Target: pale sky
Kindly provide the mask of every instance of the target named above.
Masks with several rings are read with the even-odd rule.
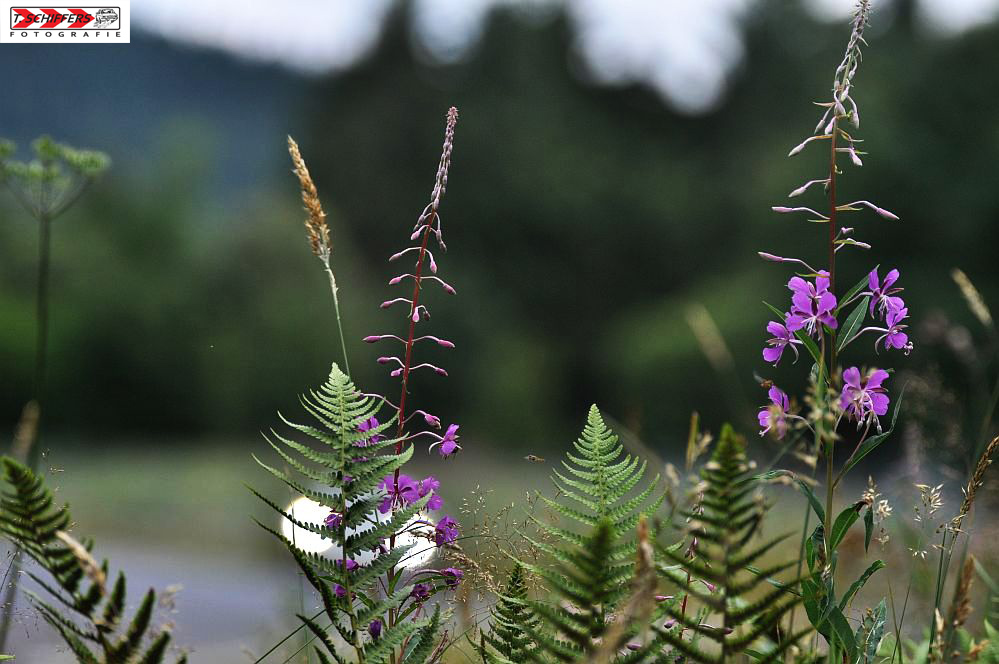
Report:
[[[728,74],[741,57],[743,46],[738,20],[757,0],[500,0],[415,0],[415,32],[431,54],[443,60],[460,58],[480,35],[487,11],[497,5],[515,6],[532,15],[541,15],[557,4],[565,4],[577,29],[577,48],[596,79],[610,83],[647,82],[675,107],[692,112],[710,108],[722,95]],[[299,0],[280,5],[242,0],[137,0],[131,5],[136,25],[171,39],[219,48],[251,58],[276,62],[301,71],[322,72],[349,67],[373,47],[392,0]],[[954,34],[999,15],[999,0],[921,0],[920,8],[924,24],[943,36]],[[823,18],[846,20],[855,0],[808,0],[808,4]]]

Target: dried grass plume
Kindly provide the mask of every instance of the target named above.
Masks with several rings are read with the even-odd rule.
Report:
[[[300,183],[303,206],[308,215],[304,223],[313,253],[328,265],[332,247],[325,213],[319,199],[318,192],[297,144],[292,137],[288,136],[288,148],[294,167],[293,171]]]

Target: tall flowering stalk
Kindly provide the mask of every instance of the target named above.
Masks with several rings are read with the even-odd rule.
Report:
[[[300,183],[303,206],[308,215],[304,223],[312,252],[320,261],[329,280],[346,374],[350,375],[349,360],[342,326],[337,283],[331,266],[332,246],[326,215],[322,207],[315,184],[302,156],[298,145],[291,136],[287,136],[288,148],[294,167],[293,171]]]
[[[855,589],[851,589],[841,601],[835,597],[835,550],[851,525],[866,508],[870,517],[873,506],[863,501],[848,507],[837,516],[833,512],[835,489],[848,470],[889,436],[881,421],[889,409],[889,372],[879,367],[840,366],[840,355],[850,343],[867,333],[875,332],[874,352],[900,350],[907,354],[913,349],[905,331],[908,309],[900,296],[899,271],[893,268],[881,279],[877,265],[850,290],[838,291],[836,257],[846,247],[869,251],[871,245],[855,237],[854,228],[842,225],[842,216],[867,209],[883,219],[898,221],[897,215],[865,199],[842,203],[837,197],[837,181],[848,161],[854,168],[863,166],[861,140],[851,133],[860,127],[860,112],[852,91],[866,41],[863,36],[871,12],[870,1],[860,0],[853,17],[851,34],[843,58],[835,72],[831,100],[817,104],[825,109],[812,135],[793,148],[788,155],[795,156],[814,144],[828,147],[828,170],[820,178],[811,178],[788,194],[793,199],[822,191],[825,211],[805,206],[773,206],[774,211],[783,214],[805,214],[809,221],[827,224],[826,268],[815,269],[804,259],[759,252],[764,260],[792,265],[800,271],[786,282],[792,296],[788,310],[770,307],[781,320],[768,322],[764,360],[777,366],[790,348],[796,361],[802,348],[814,359],[807,417],[796,414],[785,391],[770,385],[770,403],[760,410],[761,436],[767,433],[779,439],[791,435],[812,435],[815,443],[814,454],[824,456],[826,464],[826,498],[824,507],[803,483],[821,525],[808,541],[808,563],[812,576],[801,583],[807,606],[818,606],[822,610],[808,613],[815,628],[826,637],[831,653],[853,654],[857,648],[842,612]],[[859,433],[856,446],[836,475],[834,453],[841,423],[852,422]],[[878,568],[873,565],[859,585]],[[874,321],[865,326],[868,316]]]
[[[336,552],[334,559],[311,555],[277,532],[296,558],[305,575],[323,599],[324,611],[354,652],[356,661],[422,664],[438,661],[448,640],[447,630],[440,633],[441,610],[427,603],[435,594],[450,592],[460,585],[465,572],[457,568],[429,569],[420,565],[427,548],[416,543],[422,540],[442,548],[452,548],[460,534],[458,521],[447,515],[431,522],[425,514],[443,508],[439,481],[432,475],[419,480],[401,471],[414,452],[413,440],[418,436],[429,435],[444,458],[458,451],[457,425],[452,425],[441,435],[425,429],[413,434],[407,432],[408,419],[418,415],[429,428],[441,429],[440,419],[423,410],[406,411],[410,373],[425,368],[446,376],[446,370],[429,363],[414,364],[414,344],[427,340],[450,349],[455,344],[432,335],[416,336],[417,325],[430,317],[421,293],[425,282],[434,282],[453,295],[454,289],[436,275],[438,267],[428,243],[432,234],[441,250],[444,246],[439,209],[446,186],[458,110],[449,109],[444,144],[430,204],[422,211],[410,239],[419,243],[392,256],[391,261],[415,252],[414,271],[390,279],[392,286],[412,278],[413,296],[383,302],[383,308],[407,302],[407,335],[384,334],[365,337],[366,342],[390,341],[404,345],[402,356],[379,357],[380,364],[395,364],[390,375],[401,378],[402,392],[397,406],[381,395],[361,393],[346,374],[334,364],[328,382],[301,401],[320,426],[289,425],[327,447],[322,453],[275,433],[271,444],[291,471],[260,464],[298,492],[329,509],[321,523],[305,522],[260,494],[256,494],[294,525],[333,541]],[[308,217],[305,224],[313,252],[321,261],[329,277],[339,322],[336,282],[331,268],[329,231],[317,192],[296,144],[289,137],[289,149],[302,189],[302,198]],[[318,653],[321,661],[330,661],[323,652],[337,660],[337,645],[314,620],[302,614],[303,625],[324,644]],[[310,483],[329,484],[329,491],[316,491]],[[292,635],[288,636],[257,661],[264,659]],[[386,406],[393,411],[390,417],[380,415]]]
[[[430,449],[436,448],[442,457],[448,458],[460,450],[457,424],[450,424],[442,434],[433,432],[442,428],[441,418],[423,409],[410,409],[410,376],[416,370],[431,371],[441,376],[448,376],[445,369],[434,363],[414,360],[416,344],[428,342],[447,349],[456,347],[452,341],[430,334],[418,334],[418,326],[431,319],[423,290],[426,283],[440,288],[447,294],[454,295],[456,290],[438,275],[439,266],[429,243],[433,236],[439,251],[445,252],[440,206],[446,190],[458,112],[454,106],[447,111],[444,141],[430,201],[421,212],[409,238],[412,244],[388,258],[390,262],[416,256],[412,271],[396,275],[389,280],[389,285],[413,285],[408,297],[401,296],[384,301],[380,308],[388,309],[402,305],[406,315],[405,336],[390,333],[365,336],[364,341],[370,343],[387,342],[402,345],[402,353],[379,356],[378,364],[391,366],[390,376],[400,378],[400,396],[396,405],[396,436],[395,453],[399,454],[419,436],[432,438]],[[424,495],[428,485],[437,490],[439,483],[433,476],[417,482],[397,468],[392,475],[385,477],[380,486],[387,496],[381,507],[383,512],[392,511],[405,507]],[[451,516],[445,515],[434,525],[433,538],[437,546],[451,545],[459,536],[459,525]],[[393,566],[386,574],[385,586],[390,594],[403,577],[403,571]],[[442,571],[448,582],[445,587],[453,587],[460,582],[464,572],[453,567]],[[415,416],[425,426],[411,434],[406,427]],[[397,610],[388,612],[388,626],[393,627],[402,617]],[[440,509],[444,502],[435,495],[435,500],[427,504],[428,509]],[[396,546],[395,534],[389,538],[389,550]],[[425,584],[417,584],[422,593]]]
[[[11,142],[0,138],[0,181],[38,224],[39,234],[36,291],[36,340],[32,400],[25,409],[25,417],[34,421],[30,436],[18,447],[32,472],[37,469],[40,453],[38,442],[47,388],[47,375],[52,223],[76,203],[89,187],[111,165],[108,156],[96,151],[78,149],[56,142],[46,135],[31,143],[35,158],[25,163],[10,159],[17,147]],[[11,567],[11,582],[3,592],[2,605],[5,609],[0,625],[0,651],[4,650],[20,576],[20,549],[18,545]]]
[[[410,236],[411,245],[389,257],[391,263],[416,253],[416,260],[412,272],[405,272],[394,277],[389,281],[389,285],[402,285],[412,281],[411,297],[398,297],[384,301],[380,308],[388,309],[401,304],[406,310],[406,337],[393,334],[379,334],[365,337],[364,341],[371,343],[389,341],[403,344],[402,355],[386,355],[378,358],[378,363],[392,366],[391,376],[400,378],[401,390],[397,408],[398,414],[397,423],[398,453],[407,438],[405,431],[410,415],[420,415],[428,426],[440,430],[441,423],[438,417],[422,410],[407,411],[410,375],[413,371],[424,369],[442,376],[448,376],[446,369],[428,362],[414,363],[414,347],[419,342],[429,342],[448,349],[454,348],[453,342],[433,335],[417,335],[417,325],[430,319],[429,309],[421,299],[424,282],[432,282],[449,294],[455,294],[455,289],[438,275],[438,265],[429,246],[430,238],[434,237],[440,250],[446,252],[439,209],[446,189],[458,112],[454,106],[448,111],[442,152],[430,201],[421,213]],[[448,457],[460,449],[457,440],[458,425],[451,425],[443,436],[427,432],[436,441],[432,446],[438,447],[442,456]]]

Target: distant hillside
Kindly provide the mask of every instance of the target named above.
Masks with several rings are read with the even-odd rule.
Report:
[[[294,119],[302,114],[308,79],[276,66],[244,61],[217,51],[180,46],[140,31],[134,31],[131,45],[4,45],[1,59],[7,80],[13,82],[0,105],[0,134],[23,144],[43,131],[75,145],[98,148],[110,152],[118,167],[148,173],[154,170],[148,163],[172,136],[204,136],[210,152],[217,152],[217,183],[227,189],[253,184],[270,169],[268,162],[273,163],[274,146],[262,137],[282,141]]]

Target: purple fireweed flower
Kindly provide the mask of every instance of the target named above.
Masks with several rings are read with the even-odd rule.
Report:
[[[450,588],[456,587],[461,581],[463,577],[463,571],[456,568],[446,568],[440,571],[446,585]]]
[[[382,621],[379,619],[375,619],[371,621],[368,627],[368,632],[372,639],[377,639],[380,637],[382,630]]]
[[[425,601],[430,598],[430,584],[418,583],[413,586],[410,595],[411,597],[418,602]]]
[[[441,546],[452,543],[459,537],[458,523],[450,516],[444,516],[438,523],[435,528],[435,539],[437,546]]]
[[[900,349],[904,350],[907,356],[912,349],[912,343],[908,341],[908,336],[903,330],[909,327],[901,322],[907,317],[907,308],[903,308],[896,309],[893,308],[888,311],[886,319],[887,327],[884,334],[875,341],[875,349],[880,341],[884,339],[884,346],[887,351],[890,348]]]
[[[429,476],[418,482],[406,474],[400,474],[397,481],[392,475],[388,475],[379,483],[378,487],[387,493],[379,507],[379,512],[388,513],[394,506],[399,507],[411,504],[437,490],[440,486],[440,482],[433,476]],[[427,509],[436,510],[443,506],[443,499],[434,492],[427,504]]]
[[[443,505],[443,499],[435,492],[440,488],[440,483],[434,476],[429,476],[420,482],[419,493],[419,497],[423,498],[429,493],[434,492],[427,504],[427,509],[432,510],[440,509]]]
[[[354,570],[358,568],[359,564],[355,561],[351,559],[347,559],[345,569],[349,572]],[[334,561],[334,565],[338,567],[344,567],[344,562],[341,558]]]
[[[380,421],[375,417],[373,416],[360,423],[357,428],[359,432],[364,433],[371,431],[380,426]],[[363,447],[374,444],[385,440],[385,436],[380,434],[374,434],[363,440],[355,442],[355,445],[359,447]]]
[[[340,512],[332,511],[324,520],[324,524],[327,528],[334,529],[339,529],[343,522],[343,516]]]
[[[378,508],[381,513],[388,513],[394,505],[402,506],[407,505],[419,499],[419,484],[411,477],[405,474],[400,474],[397,480],[391,475],[386,476],[377,487],[388,493]]]
[[[874,369],[866,377],[862,376],[857,367],[851,367],[843,371],[844,384],[840,399],[840,406],[846,415],[857,421],[859,428],[865,424],[874,423],[880,433],[881,427],[878,417],[886,414],[889,403],[889,398],[882,384],[889,376],[888,372],[880,369]]]
[[[883,281],[879,279],[878,271],[875,267],[869,274],[868,279],[870,290],[861,294],[870,296],[869,313],[873,318],[876,307],[880,317],[884,320],[891,309],[900,309],[904,307],[904,301],[894,294],[899,293],[904,289],[893,286],[899,278],[900,274],[899,269],[893,269],[887,273]]]
[[[795,347],[795,345],[804,343],[801,340],[797,339],[793,333],[786,328],[784,324],[772,321],[768,323],[766,330],[773,336],[767,340],[768,347],[764,348],[762,352],[764,358],[767,362],[772,363],[776,366],[779,362],[786,347],[789,347],[795,353],[795,362],[798,358],[798,351]]]
[[[788,283],[788,288],[793,292],[792,299],[792,309],[786,321],[786,329],[792,332],[803,329],[810,335],[814,336],[819,330],[819,325],[823,324],[835,330],[838,324],[831,312],[837,307],[837,300],[835,295],[828,290],[829,286],[828,271],[819,271],[813,284],[798,276],[792,277]]]
[[[437,438],[437,442],[431,444],[429,449],[431,450],[435,447],[439,447],[439,453],[443,458],[447,458],[455,454],[458,450],[462,449],[457,441],[459,437],[457,433],[460,425],[454,424],[450,424],[443,436],[438,436],[430,434]]]
[[[790,408],[789,398],[785,392],[774,386],[769,389],[768,395],[771,401],[769,405],[762,407],[758,414],[759,424],[761,428],[760,435],[764,435],[768,432],[773,431],[776,438],[781,440],[786,433],[787,427],[786,416]]]

